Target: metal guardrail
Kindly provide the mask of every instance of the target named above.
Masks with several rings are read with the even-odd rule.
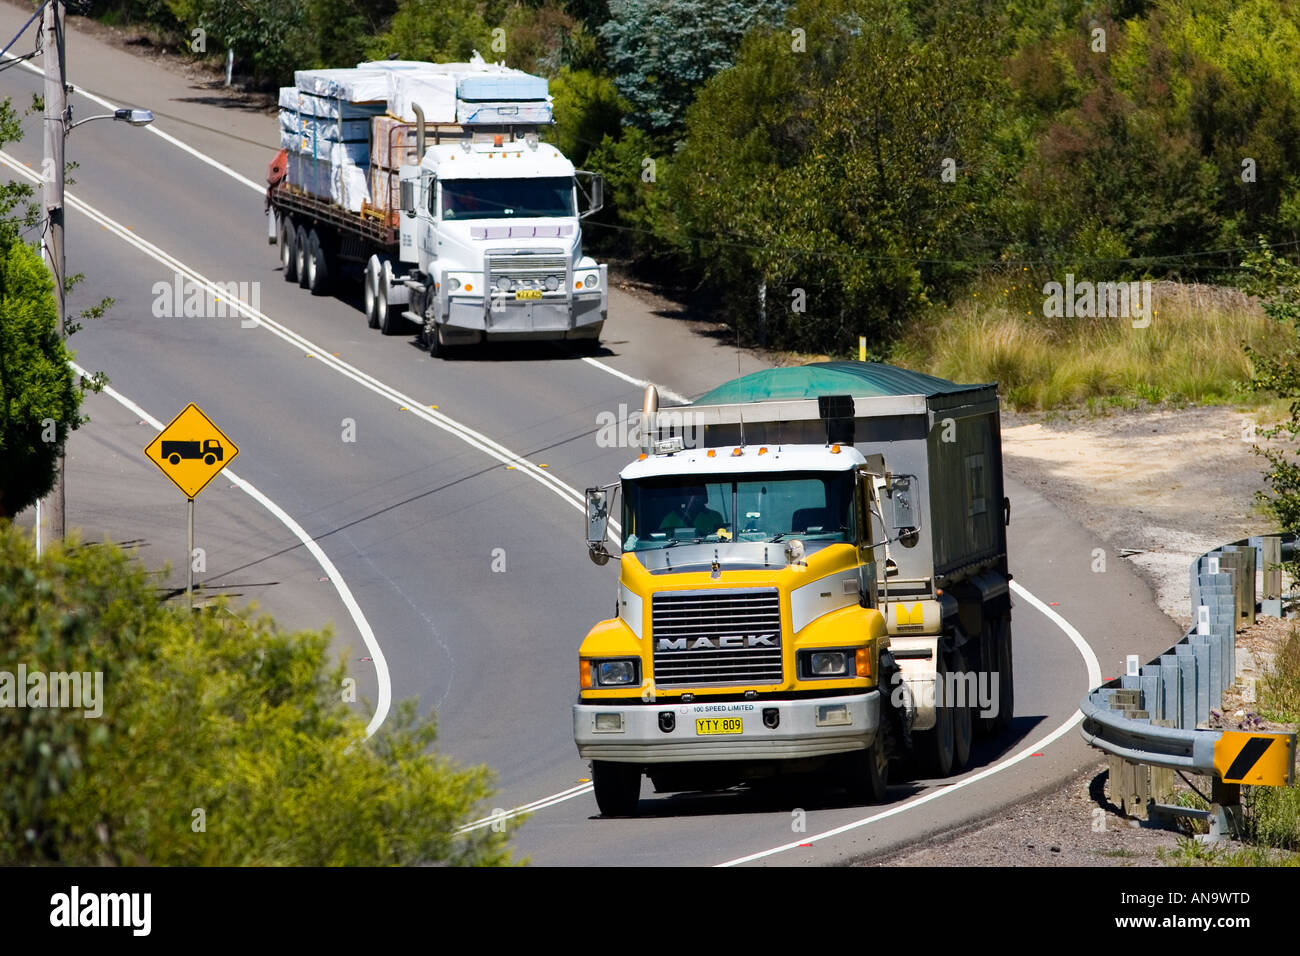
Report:
[[[1221,706],[1223,692],[1236,681],[1236,630],[1255,621],[1257,604],[1265,616],[1282,616],[1281,560],[1296,553],[1296,535],[1268,535],[1248,538],[1214,549],[1191,563],[1191,597],[1194,622],[1178,644],[1141,667],[1136,656],[1129,656],[1126,674],[1091,691],[1079,705],[1084,718],[1079,730],[1086,742],[1112,756],[1112,770],[1130,771],[1122,803],[1172,785],[1171,775],[1162,786],[1148,780],[1135,783],[1131,773],[1134,764],[1214,776],[1215,800],[1211,812],[1192,812],[1160,805],[1158,798],[1148,809],[1210,818],[1212,836],[1220,836],[1228,822],[1219,804],[1236,805],[1234,783],[1251,782],[1246,774],[1275,745],[1281,749],[1270,754],[1271,778],[1283,786],[1294,783],[1295,735],[1247,734],[1208,728],[1212,708]],[[1256,586],[1257,568],[1261,570],[1258,594]]]

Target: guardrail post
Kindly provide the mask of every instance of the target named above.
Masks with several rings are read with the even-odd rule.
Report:
[[[1189,642],[1194,646],[1205,646],[1208,660],[1207,677],[1207,710],[1206,719],[1208,719],[1208,710],[1212,707],[1221,706],[1221,699],[1223,690],[1221,638],[1213,632],[1207,635],[1194,634],[1189,637]]]
[[[1159,666],[1149,664],[1141,668],[1140,684],[1144,709],[1158,719],[1164,718],[1164,706],[1162,694],[1162,673]]]
[[[1212,785],[1211,802],[1209,817],[1209,833],[1197,837],[1198,841],[1205,843],[1213,843],[1232,838],[1240,833],[1241,810],[1240,801],[1240,786],[1236,784],[1226,784],[1215,775]]]
[[[1195,727],[1197,722],[1197,664],[1195,655],[1191,645],[1180,644],[1173,647],[1180,674],[1180,692],[1181,698],[1180,718],[1177,726],[1190,729]]]
[[[1233,589],[1236,610],[1235,623],[1238,627],[1253,624],[1255,619],[1255,548],[1229,545],[1220,549],[1222,553],[1222,561],[1226,561],[1226,569],[1232,577]]]
[[[1282,614],[1282,573],[1280,565],[1282,558],[1281,540],[1279,536],[1270,535],[1261,537],[1260,556],[1260,565],[1262,572],[1261,610],[1264,615],[1281,618]]]
[[[1210,645],[1205,642],[1197,643],[1197,639],[1201,635],[1191,635],[1188,646],[1196,661],[1196,699],[1195,722],[1197,726],[1208,723],[1211,697],[1210,682]]]
[[[1163,714],[1159,715],[1160,719],[1172,721],[1174,726],[1181,727],[1182,704],[1181,697],[1182,685],[1177,656],[1173,654],[1165,654],[1160,657],[1162,690],[1162,694],[1165,705]]]

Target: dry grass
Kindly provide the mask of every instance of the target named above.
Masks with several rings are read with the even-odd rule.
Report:
[[[1167,282],[1152,283],[1153,310],[1148,328],[1133,328],[1131,320],[1122,318],[1044,318],[1042,285],[1023,277],[982,283],[956,306],[935,310],[931,318],[919,323],[894,353],[894,362],[962,382],[997,381],[1008,404],[1018,409],[1042,409],[1098,403],[1132,405],[1142,402],[1268,405],[1267,398],[1246,390],[1252,368],[1242,345],[1249,344],[1265,354],[1277,354],[1296,342],[1294,332],[1265,317],[1257,302],[1234,289]]]

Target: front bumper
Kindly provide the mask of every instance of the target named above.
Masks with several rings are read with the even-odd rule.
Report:
[[[791,700],[782,699],[736,702],[683,704],[675,700],[657,704],[574,704],[574,738],[581,758],[645,764],[706,761],[792,759],[821,756],[870,748],[880,725],[880,691],[874,690],[861,694]],[[738,718],[743,721],[741,734],[697,735],[696,718]],[[845,725],[818,726],[819,709],[844,705],[850,721]],[[595,731],[595,715],[622,713],[622,732]],[[673,712],[676,728],[670,733],[659,729],[659,714]],[[775,729],[764,726],[764,710],[774,708],[779,712],[780,722]]]
[[[504,339],[550,338],[554,339],[598,337],[607,313],[606,295],[603,290],[599,294],[573,296],[571,300],[561,296],[532,300],[507,299],[485,308],[481,297],[452,296],[448,302],[444,323],[446,333],[477,333],[473,338]]]

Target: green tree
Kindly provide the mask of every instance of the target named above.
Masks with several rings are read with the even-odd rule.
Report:
[[[1262,309],[1270,318],[1295,330],[1298,344],[1280,356],[1262,356],[1246,346],[1255,369],[1251,385],[1255,390],[1272,392],[1281,398],[1291,400],[1289,422],[1268,434],[1287,433],[1293,441],[1300,433],[1300,268],[1275,254],[1261,237],[1259,250],[1248,255],[1243,263],[1245,291],[1260,296]],[[1256,448],[1270,465],[1264,475],[1272,493],[1259,492],[1257,496],[1283,531],[1300,531],[1300,461],[1293,455],[1281,450]],[[1300,571],[1300,562],[1292,562],[1292,573]]]
[[[10,517],[27,508],[50,491],[69,430],[80,425],[79,410],[83,394],[68,363],[70,356],[58,334],[52,275],[37,252],[21,241],[11,241],[0,257],[0,518]]]
[[[609,0],[610,17],[599,30],[608,47],[608,62],[618,89],[633,107],[626,120],[650,134],[680,129],[687,109],[702,83],[731,64],[734,53],[745,33],[754,26],[776,24],[787,7],[787,0]]]
[[[866,332],[880,352],[911,312],[970,273],[959,264],[963,256],[984,256],[997,235],[988,217],[1005,170],[989,131],[997,127],[1001,83],[993,21],[957,4],[926,26],[903,6],[883,0],[804,0],[788,12],[785,26],[805,31],[801,44],[786,30],[752,30],[742,46],[735,65],[708,82],[687,114],[686,143],[670,164],[660,234],[702,267],[707,286],[729,290],[723,304],[732,320],[767,344],[806,349],[841,349]]]
[[[487,827],[464,835],[456,829],[490,792],[486,769],[458,767],[431,752],[433,722],[415,720],[413,705],[397,706],[376,737],[364,741],[364,722],[343,701],[343,667],[328,665],[328,633],[284,633],[273,621],[222,605],[196,615],[159,603],[157,590],[139,565],[113,545],[50,548],[38,561],[27,536],[0,522],[0,672],[101,674],[100,692],[79,708],[0,705],[0,865],[310,865],[495,864],[507,862],[506,834]],[[16,689],[0,675],[0,701]]]

